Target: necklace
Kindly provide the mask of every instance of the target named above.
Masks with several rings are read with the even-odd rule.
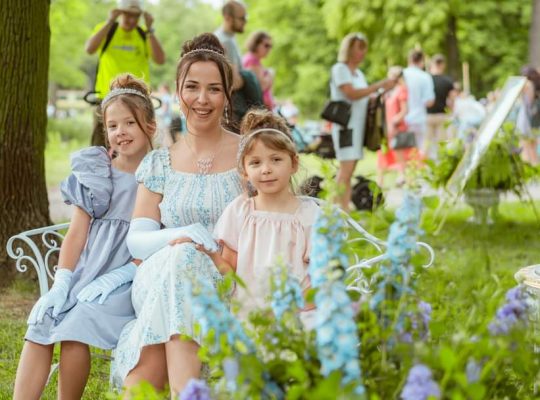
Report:
[[[208,175],[212,169],[214,160],[217,155],[218,155],[220,151],[222,146],[221,146],[223,138],[223,131],[221,131],[221,136],[217,148],[211,156],[204,158],[198,158],[197,154],[190,145],[186,136],[185,141],[186,145],[190,151],[194,156],[196,160],[195,163],[197,167],[198,173],[202,175]]]

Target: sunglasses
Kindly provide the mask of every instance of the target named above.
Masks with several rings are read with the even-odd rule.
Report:
[[[263,46],[268,49],[270,49],[274,46],[270,43],[264,43]]]

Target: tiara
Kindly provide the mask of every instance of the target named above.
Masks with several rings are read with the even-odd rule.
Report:
[[[240,168],[242,168],[241,163],[241,157],[244,152],[246,145],[251,141],[253,137],[261,133],[266,132],[270,132],[278,134],[284,137],[295,146],[294,142],[290,136],[284,132],[277,129],[271,128],[260,128],[246,135],[241,137],[239,144],[237,155],[237,163]]]
[[[101,108],[103,109],[108,102],[113,98],[120,95],[126,94],[130,94],[137,95],[144,98],[144,99],[148,99],[149,98],[145,94],[138,90],[130,88],[117,88],[110,91],[101,102]]]
[[[218,52],[218,51],[207,48],[201,48],[197,49],[191,50],[184,54],[183,57],[184,57],[191,54],[202,53],[212,53],[218,55],[222,57],[225,57],[223,53]]]

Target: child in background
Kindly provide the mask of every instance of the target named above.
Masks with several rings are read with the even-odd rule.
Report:
[[[383,186],[384,175],[387,170],[395,166],[398,171],[398,179],[395,183],[400,187],[405,181],[405,173],[406,163],[410,156],[412,149],[393,149],[389,146],[397,135],[406,131],[407,127],[405,120],[408,108],[407,106],[408,92],[404,77],[402,68],[398,66],[394,66],[389,69],[388,78],[398,81],[395,86],[387,95],[385,102],[385,110],[387,133],[387,139],[388,147],[386,151],[378,150],[378,182],[379,186]]]
[[[318,213],[319,208],[314,200],[296,196],[291,187],[292,178],[299,168],[299,158],[286,123],[283,119],[268,111],[255,110],[248,113],[244,118],[241,125],[242,136],[238,156],[238,170],[255,192],[253,198],[243,194],[229,204],[216,224],[214,235],[223,248],[223,252],[210,254],[213,260],[223,273],[233,270],[246,284],[247,288],[237,287],[233,296],[241,306],[238,314],[241,319],[246,319],[250,311],[269,305],[267,298],[271,293],[269,280],[271,268],[280,256],[290,269],[290,274],[300,281],[303,289],[309,288],[309,280],[307,272],[311,228]]]
[[[71,158],[72,174],[62,183],[61,190],[66,203],[74,206],[69,228],[61,247],[54,283],[51,288],[34,306],[28,319],[28,327],[15,381],[14,399],[39,399],[47,382],[55,343],[61,342],[58,398],[81,398],[90,372],[89,345],[104,349],[115,349],[122,327],[135,316],[131,301],[131,284],[139,261],[132,259],[125,243],[136,196],[137,184],[134,173],[142,159],[152,147],[151,140],[156,128],[154,110],[146,83],[127,74],[118,76],[111,84],[111,90],[101,103],[107,142],[116,156],[112,161],[105,147],[90,147],[73,154]]]

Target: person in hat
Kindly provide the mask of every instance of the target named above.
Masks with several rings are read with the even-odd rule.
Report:
[[[96,73],[94,89],[98,100],[102,99],[108,94],[110,82],[118,75],[124,73],[130,73],[137,77],[143,79],[148,85],[150,76],[149,65],[149,58],[159,65],[165,63],[165,54],[161,45],[154,33],[154,19],[150,13],[143,11],[142,0],[119,0],[116,8],[110,11],[108,20],[96,26],[91,36],[86,43],[85,49],[88,54],[93,54],[99,51],[99,58]],[[106,145],[103,141],[103,127],[98,107],[96,111],[92,141],[92,145]],[[146,29],[140,28],[139,23],[141,15],[144,18]]]

